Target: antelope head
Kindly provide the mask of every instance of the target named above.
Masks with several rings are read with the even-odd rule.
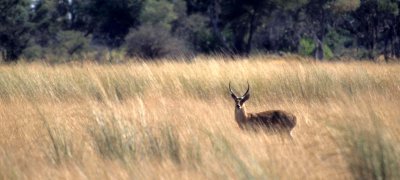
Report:
[[[249,91],[250,87],[248,82],[248,87],[246,91],[243,95],[239,97],[235,95],[235,94],[231,88],[230,81],[229,83],[229,88],[231,95],[231,96],[235,102],[235,106],[236,110],[239,110],[243,108],[244,107],[244,103],[248,100],[250,96]]]

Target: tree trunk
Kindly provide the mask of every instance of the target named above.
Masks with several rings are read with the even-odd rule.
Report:
[[[324,37],[323,39],[324,33],[321,29],[320,31],[317,35],[317,33],[314,33],[314,40],[315,48],[313,52],[314,56],[315,59],[321,61],[324,59],[324,52],[323,45]]]
[[[4,62],[6,59],[6,54],[5,50],[0,50],[1,52],[1,57]]]
[[[400,22],[397,16],[396,15],[393,19],[393,25],[392,23],[390,33],[391,33],[390,44],[390,51],[391,57],[395,59],[397,58],[396,49],[397,49],[396,45],[399,39],[400,32],[399,34],[398,31],[400,26]]]
[[[240,55],[245,55],[246,51],[245,46],[245,37],[247,32],[247,28],[240,25],[241,24],[236,24],[234,28],[233,27],[234,41],[234,53]]]
[[[318,27],[317,32],[314,33],[314,40],[315,44],[314,57],[316,60],[322,61],[324,58],[324,53],[323,44],[325,33],[325,23],[326,25],[325,18],[326,14],[325,13],[322,9],[320,12],[320,16],[317,21],[318,23]]]
[[[373,37],[372,52],[372,58],[375,58],[377,55],[377,48],[376,48],[378,40],[377,37],[378,37],[377,32],[378,34],[377,26],[374,22],[373,33]]]
[[[250,54],[251,50],[251,46],[253,35],[256,29],[256,24],[255,26],[256,18],[256,12],[253,12],[251,16],[250,22],[249,35],[247,40],[246,51],[246,55],[248,56]]]
[[[5,55],[4,62],[8,63],[16,61],[18,58],[18,56],[14,50],[12,50],[6,49]]]
[[[315,44],[314,56],[315,59],[318,60],[322,61],[324,58],[323,42],[317,38],[315,41],[316,41]]]
[[[391,39],[391,54],[393,58],[397,58],[397,56],[396,52],[397,46],[396,47],[398,40],[398,34],[397,36],[396,31],[394,27],[393,30],[393,39]]]
[[[389,41],[390,35],[386,35],[385,37],[384,35],[384,50],[383,50],[385,61],[388,61],[390,55],[389,54],[388,45],[389,47]]]
[[[210,18],[212,26],[212,31],[215,37],[222,46],[222,49],[220,49],[224,52],[226,51],[230,52],[229,48],[220,30],[219,25],[219,14],[221,9],[219,3],[219,1],[215,0],[213,4],[210,8],[209,18]]]

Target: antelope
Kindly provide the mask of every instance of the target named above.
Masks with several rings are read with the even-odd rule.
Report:
[[[297,121],[296,122],[296,118],[293,114],[280,110],[272,110],[256,113],[247,113],[244,103],[249,99],[250,95],[249,91],[250,87],[249,83],[246,91],[243,96],[239,97],[235,95],[235,94],[231,88],[231,85],[229,81],[229,89],[231,96],[235,102],[235,119],[241,129],[251,129],[256,130],[256,128],[260,127],[267,130],[272,130],[275,132],[283,132],[287,133],[292,138],[293,138],[292,134],[292,130],[295,126]]]

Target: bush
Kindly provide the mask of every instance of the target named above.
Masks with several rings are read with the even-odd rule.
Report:
[[[23,50],[22,55],[22,57],[27,59],[29,60],[43,58],[44,52],[43,53],[43,48],[40,46],[36,44],[33,44],[27,47],[27,48]]]
[[[306,38],[302,38],[300,41],[299,53],[302,55],[307,56],[312,56],[312,54],[315,48],[315,46],[312,40],[313,39]]]
[[[30,60],[39,58],[54,59],[51,61],[57,62],[66,60],[65,58],[69,59],[78,56],[78,59],[85,52],[87,52],[89,48],[89,38],[85,37],[82,32],[74,31],[59,31],[56,36],[52,38],[49,45],[45,46],[41,46],[35,42],[31,42],[29,46],[22,52],[23,57]]]
[[[207,17],[199,14],[193,14],[183,18],[176,22],[176,26],[174,29],[174,34],[190,43],[192,48],[197,52],[201,52],[210,53],[219,47],[218,46],[217,41],[214,37],[212,33],[208,28],[209,23]]]
[[[316,48],[314,43],[312,39],[306,38],[302,38],[300,41],[299,53],[302,55],[307,56],[313,56],[313,54]],[[326,59],[332,59],[333,57],[333,53],[331,49],[328,45],[324,44],[323,43],[323,47],[324,57]]]
[[[88,47],[89,41],[84,35],[82,32],[74,31],[62,31],[57,34],[57,35],[54,41],[54,47],[57,47],[52,50],[54,54],[59,55],[67,55],[71,56],[76,54],[80,54],[85,51]]]
[[[165,57],[171,58],[175,58],[183,56],[188,56],[189,52],[184,41],[176,38],[171,35],[166,29],[156,26],[151,26],[145,25],[136,30],[131,31],[126,38],[126,42],[125,44],[127,52],[127,55],[131,57],[136,56],[147,59],[153,59]]]

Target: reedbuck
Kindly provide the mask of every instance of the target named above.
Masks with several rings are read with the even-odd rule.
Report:
[[[262,128],[278,132],[288,133],[289,136],[292,137],[292,130],[296,124],[296,118],[293,114],[280,110],[272,110],[256,113],[246,113],[246,109],[244,103],[248,100],[250,96],[249,92],[250,88],[249,83],[247,89],[243,96],[239,97],[232,91],[230,83],[229,84],[229,89],[231,96],[235,102],[235,119],[241,129],[248,129],[246,128],[255,129],[260,127]]]

